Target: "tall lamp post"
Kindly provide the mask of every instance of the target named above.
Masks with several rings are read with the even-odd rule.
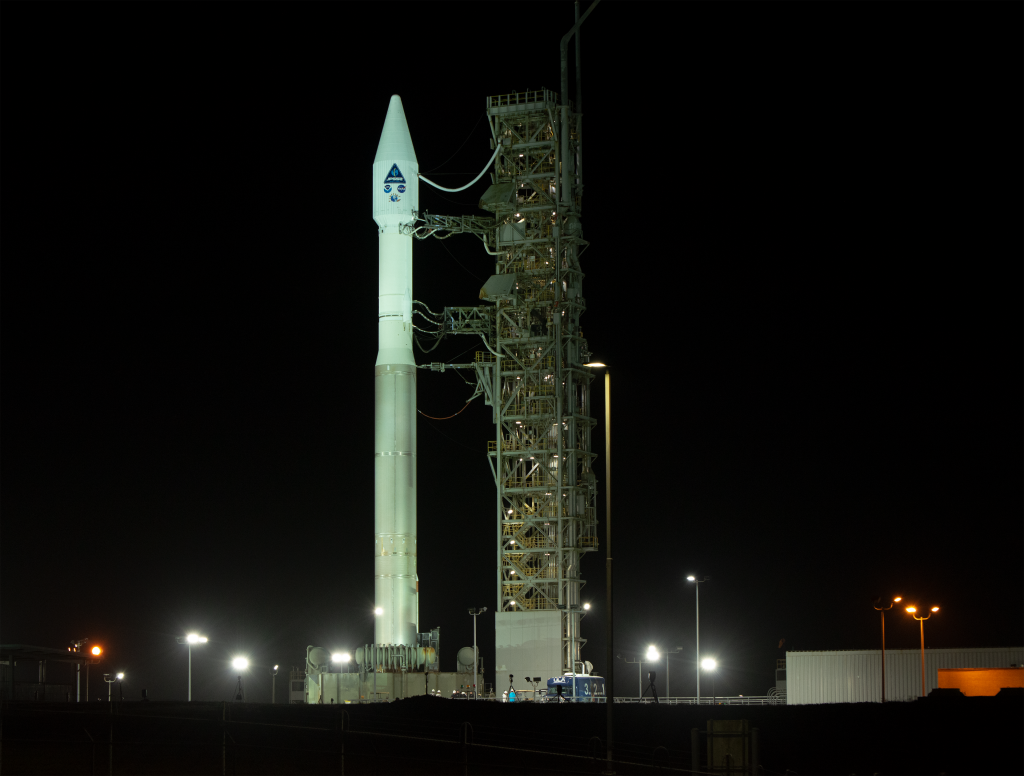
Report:
[[[235,701],[244,702],[244,693],[242,672],[248,668],[249,662],[247,658],[239,656],[233,659],[232,663],[232,667],[238,672]]]
[[[104,673],[103,675],[103,679],[108,685],[108,703],[112,702],[112,684],[123,680],[124,676],[123,671],[116,674]]]
[[[658,651],[654,645],[649,645],[647,652],[645,656],[648,662],[655,662],[660,659],[660,655]],[[642,678],[641,681],[641,698],[643,694],[642,685]]]
[[[332,662],[340,664],[342,667],[342,673],[346,673],[347,669],[347,665],[351,658],[350,654],[346,652],[340,653],[333,653],[331,657]]]
[[[921,697],[926,697],[925,666],[924,642],[923,629],[923,622],[930,618],[931,614],[939,611],[939,607],[935,606],[931,607],[930,611],[922,616],[917,616],[918,609],[914,606],[908,606],[905,611],[911,614],[920,624],[921,673]]]
[[[276,677],[278,673],[279,667],[278,665],[274,665],[270,671],[272,679],[272,699],[271,701],[272,705],[276,703]]]
[[[177,637],[177,644],[188,644],[188,701],[192,701],[191,692],[191,649],[194,644],[204,644],[208,642],[208,638],[194,633],[191,633],[184,637]]]
[[[880,612],[881,616],[881,652],[882,668],[881,673],[882,685],[881,702],[884,703],[886,699],[886,691],[885,672],[886,668],[885,657],[885,641],[884,618],[885,612],[891,610],[895,604],[901,601],[902,597],[896,597],[886,606],[881,606],[881,597],[874,598],[874,609]]]
[[[477,641],[477,617],[487,611],[487,606],[475,609],[471,607],[468,611],[469,615],[473,617],[473,636],[474,664],[473,679],[474,699],[479,699],[478,677],[479,663]]]
[[[670,655],[679,653],[683,651],[683,647],[678,646],[675,648],[664,652],[666,663],[666,692],[665,690],[666,702],[670,695]]]
[[[638,664],[639,671],[638,674],[639,683],[638,698],[642,695],[642,658],[640,658],[633,660],[622,658],[627,664]]]
[[[712,658],[704,658],[701,662],[700,667],[709,672],[712,672],[713,700],[713,705],[715,704],[717,699],[715,694],[714,685],[714,672],[717,667],[717,661]],[[699,697],[698,702],[699,704]]]
[[[604,368],[605,408],[605,472],[606,536],[605,542],[606,558],[606,674],[605,682],[606,707],[606,759],[610,773],[613,760],[613,708],[614,686],[613,607],[612,545],[612,505],[611,450],[611,422],[610,371],[606,364],[599,362],[592,362],[584,365],[593,368]]]
[[[698,579],[693,575],[687,576],[687,581],[694,583],[696,592],[696,649],[697,681],[696,698],[698,706],[700,703],[700,678],[701,662],[699,644],[699,587],[700,583],[710,581],[710,577],[706,576],[702,579]]]

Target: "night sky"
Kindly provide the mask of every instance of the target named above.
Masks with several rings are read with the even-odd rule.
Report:
[[[595,357],[613,366],[616,651],[631,660],[649,644],[684,648],[672,661],[671,694],[694,694],[694,572],[713,578],[701,590],[701,652],[718,657],[717,694],[765,694],[784,651],[878,648],[877,594],[943,607],[925,626],[927,647],[992,647],[1024,644],[1021,405],[1021,4],[647,4],[604,1],[583,25],[585,335]],[[193,653],[195,699],[233,697],[232,655],[250,656],[249,698],[270,700],[266,665],[302,666],[307,644],[352,649],[372,639],[373,367],[376,351],[377,232],[371,214],[371,165],[391,93],[402,98],[422,172],[450,187],[470,181],[489,159],[486,96],[558,85],[558,41],[573,23],[572,4],[8,4],[3,6],[2,282],[2,642],[61,647],[82,636],[107,648],[104,668],[126,671],[125,697],[185,698],[186,651],[174,638],[196,629],[211,640]],[[488,682],[494,680],[495,492],[485,453],[494,428],[482,399],[451,421],[418,420],[420,629],[440,626],[442,670],[473,640],[469,606],[488,606],[479,631]],[[472,237],[415,243],[414,296],[431,306],[471,305],[494,266]],[[605,671],[604,549],[584,557],[584,657]],[[472,391],[455,373],[419,372],[419,409],[436,417],[457,411]],[[421,206],[434,213],[474,214],[487,180],[458,195],[421,187]],[[899,611],[887,619],[888,648],[917,648],[918,623]],[[470,361],[480,341],[453,336],[423,360]],[[617,663],[616,694],[636,693],[637,666]],[[604,419],[593,432],[602,483]]]

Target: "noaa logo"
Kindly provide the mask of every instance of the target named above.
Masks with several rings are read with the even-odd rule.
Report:
[[[399,184],[397,188],[398,193],[405,193],[407,187],[403,184]]]
[[[390,193],[393,187],[389,184],[385,184],[384,187],[384,192],[386,193]]]

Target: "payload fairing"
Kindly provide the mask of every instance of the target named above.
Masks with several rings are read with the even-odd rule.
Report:
[[[375,368],[375,604],[381,611],[375,619],[375,644],[417,645],[418,621],[418,599],[416,507],[416,369],[412,346],[412,235],[402,227],[413,223],[418,209],[418,164],[400,97],[392,95],[373,165],[373,216],[379,228],[378,353]]]

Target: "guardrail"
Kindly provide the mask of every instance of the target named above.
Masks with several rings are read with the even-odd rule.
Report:
[[[665,697],[659,698],[659,703],[673,705],[742,705],[747,706],[786,705],[786,695],[776,695],[766,696],[702,696],[699,700],[695,697]],[[642,699],[634,697],[614,697],[614,703],[654,703],[653,698],[647,697]]]

